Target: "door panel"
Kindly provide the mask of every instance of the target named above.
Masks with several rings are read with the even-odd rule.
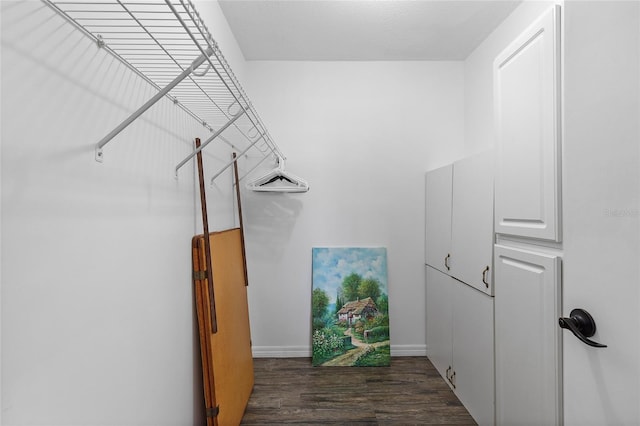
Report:
[[[452,304],[452,278],[437,270],[426,265],[426,331],[427,355],[429,359],[443,377],[447,377],[447,370],[452,364],[452,318],[453,313]]]
[[[456,394],[467,409],[480,426],[493,425],[495,417],[494,380],[494,302],[493,298],[461,282],[453,280],[453,345],[452,356],[455,375]]]
[[[495,245],[495,328],[496,350],[496,420],[499,425],[558,425],[562,423],[561,386],[561,334],[557,323],[559,315],[561,299],[560,278],[560,258],[557,256]]]
[[[487,152],[455,162],[453,169],[453,189],[451,237],[451,275],[482,292],[493,295],[492,275],[493,231],[493,184],[494,157],[492,152]]]
[[[640,425],[640,132],[640,1],[566,1],[564,5],[565,73],[565,131],[563,173],[563,208],[565,217],[563,275],[563,316],[568,317],[573,308],[585,308],[594,318],[597,328],[592,339],[609,347],[595,348],[583,344],[567,330],[563,330],[564,355],[565,424],[570,426],[601,425]]]
[[[426,204],[425,208],[426,218],[425,231],[426,233],[425,238],[426,264],[427,264],[448,274],[448,265],[449,259],[446,259],[450,252],[451,248],[452,179],[452,174],[453,166],[450,165],[431,171],[426,174]]]
[[[495,227],[497,233],[501,233],[560,241],[559,191],[560,177],[560,127],[558,102],[560,66],[558,41],[559,9],[553,8],[524,32],[497,57],[494,63],[494,95],[498,153],[498,164],[496,180],[496,212]]]

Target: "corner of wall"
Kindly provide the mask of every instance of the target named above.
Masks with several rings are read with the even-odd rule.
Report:
[[[245,92],[250,95],[246,90],[247,84],[247,69],[245,57],[230,26],[218,1],[204,0],[193,0],[194,5],[207,27],[240,84]],[[237,226],[238,206],[234,196],[233,201],[230,205],[227,211],[230,216],[235,218],[227,227]],[[197,219],[199,210],[199,197],[196,193],[195,208],[195,223],[196,233],[201,232],[201,225],[199,225]],[[197,170],[195,170],[195,184],[198,184]],[[232,168],[226,170],[230,177],[232,173]]]
[[[195,9],[196,8],[206,24],[210,32],[229,64],[234,73],[241,83],[245,78],[245,58],[222,10],[218,1],[204,0],[194,0]]]
[[[2,184],[1,186],[2,178],[2,158],[1,153],[2,151],[0,143],[0,425],[2,425],[2,407],[3,409],[2,400],[2,200]],[[0,136],[2,133],[2,124],[0,118]],[[2,67],[2,57],[0,54],[0,70]],[[2,99],[2,89],[0,84],[0,99]],[[0,102],[0,117],[2,117],[2,108]]]

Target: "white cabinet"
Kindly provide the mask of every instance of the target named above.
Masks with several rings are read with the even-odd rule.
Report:
[[[560,90],[559,21],[559,10],[557,6],[543,16],[518,37],[494,61],[494,94],[498,155],[495,208],[495,228],[497,233],[560,241],[560,147],[561,131],[558,102]]]
[[[452,362],[452,333],[453,315],[452,292],[452,278],[437,270],[429,266],[425,266],[426,271],[426,332],[427,354],[429,359],[441,375],[448,380]]]
[[[561,334],[558,325],[561,291],[560,287],[561,259],[555,255],[496,245],[495,250],[495,311],[496,419],[498,425],[560,425],[562,420],[561,399]]]
[[[495,230],[499,244],[494,249],[495,312],[496,424],[562,425],[561,360],[560,330],[558,326],[561,298],[561,260],[556,251],[550,251],[548,241],[561,242],[560,204],[561,162],[561,125],[559,104],[560,88],[559,6],[554,6],[517,37],[494,61],[494,93],[497,140],[497,161],[495,189]],[[502,239],[499,234],[509,235],[510,239]]]
[[[494,367],[493,295],[492,263],[494,238],[493,229],[493,175],[494,163],[492,151],[459,160],[451,165],[428,172],[426,178],[426,304],[427,355],[438,371],[448,382],[458,397],[477,422],[482,425],[493,425],[495,416]]]
[[[448,382],[460,400],[479,425],[494,425],[494,378],[493,313],[493,298],[429,266],[426,266],[427,324],[427,355],[438,371]]]
[[[446,273],[450,268],[448,263],[450,258],[451,242],[452,177],[453,165],[448,165],[431,171],[426,174],[425,184],[426,192],[425,191],[426,199],[425,212],[426,216],[425,225],[425,263]]]
[[[452,301],[453,305],[453,334],[452,364],[454,375],[455,391],[461,401],[479,425],[493,425],[495,416],[494,375],[494,302],[493,298],[469,286],[454,280]]]
[[[481,291],[493,295],[492,275],[493,235],[493,218],[494,154],[490,151],[455,162],[453,168],[453,181],[451,239],[450,275]]]
[[[428,172],[426,176],[426,233],[425,238],[426,264],[460,280],[473,287],[488,294],[493,295],[492,277],[493,225],[493,174],[494,162],[493,155],[491,151],[460,160],[451,165]]]

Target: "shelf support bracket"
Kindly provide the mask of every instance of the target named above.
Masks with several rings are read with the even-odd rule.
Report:
[[[179,169],[183,166],[192,158],[197,155],[200,151],[221,134],[237,120],[246,113],[247,109],[243,108],[225,124],[214,133],[194,151],[190,154],[176,166],[175,171],[175,176],[177,179]]]
[[[96,144],[95,153],[95,157],[96,161],[101,162],[103,161],[103,147],[117,135],[162,98],[168,94],[171,90],[203,64],[214,52],[212,48],[208,48],[204,53],[193,61],[190,67],[187,68],[165,87],[161,90],[108,134]]]

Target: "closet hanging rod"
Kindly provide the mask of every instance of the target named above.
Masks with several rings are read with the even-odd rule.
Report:
[[[263,156],[263,158],[256,163],[253,167],[240,178],[239,181],[243,180],[243,179],[249,175],[263,163],[269,156]]]
[[[243,107],[247,110],[219,139],[238,151],[242,150],[247,143],[257,149],[263,157],[273,153],[283,156],[246,94],[218,46],[190,0],[41,0],[48,6],[156,89],[160,93],[150,100],[149,104],[162,98],[161,93],[213,133],[234,118],[234,112]],[[102,148],[143,112],[141,108],[96,144],[97,158],[102,158]],[[179,82],[175,82],[183,73],[187,75]],[[205,62],[209,72],[203,73]],[[204,62],[199,61],[204,55]]]
[[[205,147],[216,138],[237,120],[247,112],[244,108],[239,112],[228,122],[212,135],[193,152],[190,154],[176,166],[175,171],[176,179],[178,176],[178,170],[192,158],[200,152]]]
[[[221,175],[223,172],[237,161],[237,158],[236,160],[235,156],[233,160],[229,162],[216,173],[211,177],[210,184],[212,185],[217,177]],[[262,139],[262,135],[261,138],[260,138],[255,141],[239,154],[238,157],[240,157],[244,155],[261,139]]]

